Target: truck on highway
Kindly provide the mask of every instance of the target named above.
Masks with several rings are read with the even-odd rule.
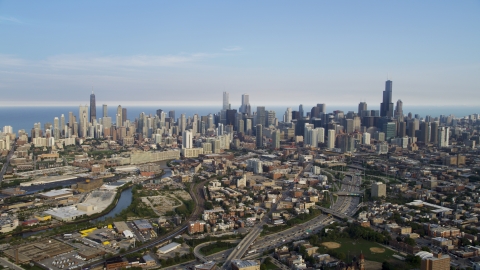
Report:
[[[258,250],[255,249],[251,249],[253,250],[250,250],[246,253],[248,254],[252,254],[256,252]]]

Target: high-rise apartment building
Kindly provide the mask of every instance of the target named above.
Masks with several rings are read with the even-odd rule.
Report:
[[[430,142],[431,138],[431,126],[429,122],[421,122],[420,125],[420,136],[418,139],[418,140],[427,144]]]
[[[284,115],[284,122],[287,123],[291,123],[292,117],[292,109],[289,107],[288,107]]]
[[[274,132],[273,130],[272,137],[272,143],[271,147],[274,149],[279,149],[280,147],[280,130],[275,130]]]
[[[101,117],[105,118],[103,117],[108,117],[108,109],[107,104],[103,104],[102,106],[103,112],[103,116]]]
[[[122,109],[121,105],[120,104],[117,108],[116,121],[116,126],[119,127],[123,126]]]
[[[436,121],[432,122],[431,123],[431,127],[430,142],[434,144],[437,144],[438,142],[438,133],[439,123]]]
[[[84,106],[79,106],[79,129],[79,136],[82,137],[87,137],[88,119],[89,121],[88,114],[88,106],[86,105]]]
[[[371,189],[371,196],[374,198],[386,197],[386,184],[385,184],[381,182],[376,182],[372,184]]]
[[[263,125],[261,124],[257,124],[256,127],[256,147],[259,148],[263,148]]]
[[[259,124],[263,126],[267,125],[266,124],[266,120],[267,120],[265,107],[261,106],[259,106],[258,108],[257,106],[256,117],[256,122],[257,126]]]
[[[182,145],[183,149],[188,149],[192,148],[193,142],[193,138],[191,130],[185,130],[182,134]]]
[[[90,96],[90,115],[89,122],[92,123],[93,123],[96,118],[96,104],[95,95],[92,90],[92,94]]]
[[[363,132],[362,143],[365,145],[370,145],[371,140],[371,136],[370,133],[366,132],[364,134]]]
[[[393,112],[392,93],[392,81],[388,80],[386,82],[385,89],[383,92],[383,101],[380,105],[380,115],[381,117],[385,117],[392,118],[393,116]]]
[[[447,127],[439,127],[438,130],[438,147],[445,147],[449,145],[449,128]]]
[[[329,149],[333,149],[335,148],[336,132],[334,129],[330,129],[328,130],[327,147]]]
[[[127,120],[128,119],[127,114],[127,108],[122,108],[122,123],[125,123]]]
[[[64,114],[62,114],[60,120],[60,134],[61,136],[65,136],[66,135],[65,132],[65,118]]]

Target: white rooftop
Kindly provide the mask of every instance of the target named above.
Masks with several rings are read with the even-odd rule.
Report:
[[[65,188],[65,189],[56,190],[52,190],[44,193],[40,193],[41,195],[49,197],[52,197],[65,195],[72,194],[72,190],[70,189]]]

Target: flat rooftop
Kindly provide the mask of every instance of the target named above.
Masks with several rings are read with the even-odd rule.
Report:
[[[61,189],[59,190],[52,190],[44,193],[40,193],[40,195],[47,197],[55,197],[67,195],[70,195],[74,192],[70,189]]]
[[[81,211],[77,210],[75,206],[66,206],[68,207],[55,208],[45,211],[44,212],[44,213],[57,217],[64,219],[72,218],[75,217],[87,214],[86,212]]]

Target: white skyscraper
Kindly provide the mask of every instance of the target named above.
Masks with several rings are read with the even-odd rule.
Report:
[[[286,123],[290,123],[292,119],[292,109],[289,107],[288,107],[285,113],[284,118],[284,122]]]
[[[315,146],[311,144],[312,140],[311,135],[312,135],[311,130],[315,129],[313,124],[305,123],[304,126],[304,144],[306,145]],[[316,141],[316,138],[315,139]]]
[[[319,143],[323,143],[325,142],[324,138],[325,140],[325,129],[323,128],[316,128],[317,132],[318,141]]]
[[[88,125],[89,121],[88,106],[86,105],[84,106],[79,106],[79,123],[80,121],[79,130],[79,136],[82,137],[87,137]]]
[[[449,128],[447,127],[439,127],[438,130],[438,146],[441,147],[445,147],[449,145]]]
[[[309,142],[308,142],[311,147],[318,147],[318,129],[309,129]]]
[[[364,133],[363,134],[363,142],[361,142],[365,145],[370,145],[371,138],[370,133],[366,132]]]
[[[65,136],[65,118],[64,114],[62,114],[60,120],[60,134],[61,136]]]
[[[335,148],[335,144],[336,134],[335,130],[331,129],[329,129],[328,132],[328,136],[327,147],[328,149],[332,149]]]
[[[193,141],[192,132],[189,130],[185,130],[182,135],[182,145],[184,149],[188,149],[192,148]]]
[[[227,92],[223,92],[223,110],[227,110],[230,109],[229,98],[229,93]]]

